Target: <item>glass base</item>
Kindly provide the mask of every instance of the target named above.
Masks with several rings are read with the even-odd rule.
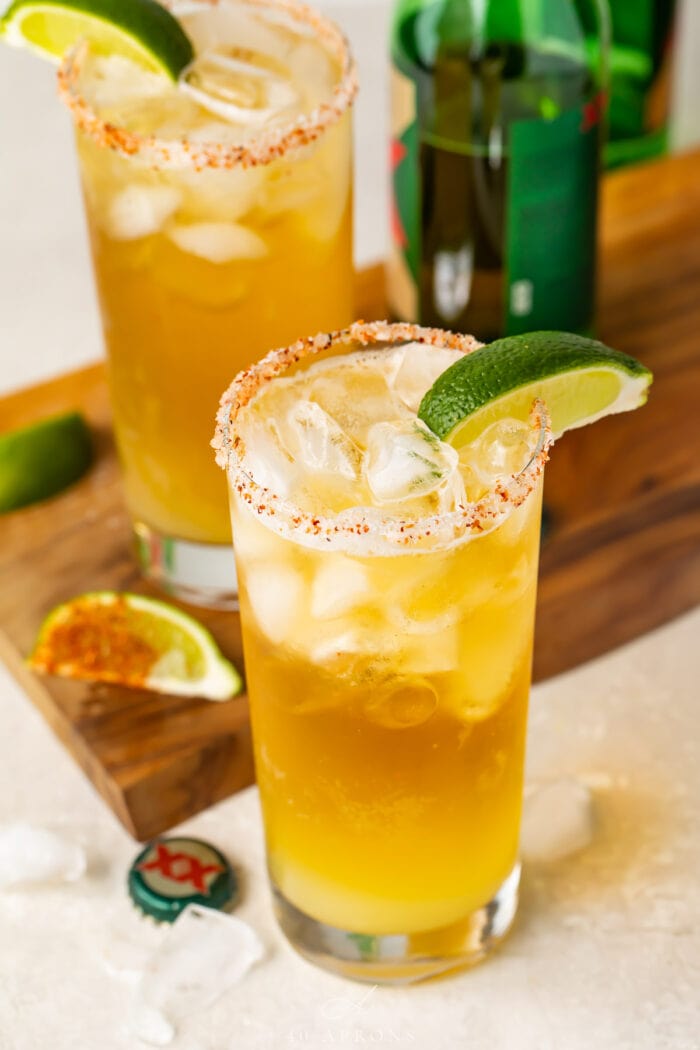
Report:
[[[137,522],[133,525],[137,558],[142,574],[167,594],[188,603],[209,608],[232,610],[238,609],[237,577],[232,545],[202,544],[162,535],[143,523]]]
[[[315,965],[350,979],[374,984],[397,985],[421,981],[474,965],[484,959],[509,932],[517,910],[520,866],[518,862],[490,902],[452,925],[415,934],[399,935],[375,935],[345,931],[325,924],[307,915],[290,902],[272,881],[273,904],[279,925],[292,947]]]

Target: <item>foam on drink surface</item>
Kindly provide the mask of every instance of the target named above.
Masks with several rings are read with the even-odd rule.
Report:
[[[245,467],[256,481],[305,510],[320,514],[367,507],[379,509],[386,516],[419,518],[448,513],[484,496],[496,483],[523,470],[533,454],[537,436],[529,425],[513,420],[496,421],[477,440],[459,452],[432,433],[416,414],[421,398],[444,371],[461,357],[460,351],[439,350],[416,343],[389,350],[362,351],[316,363],[292,378],[280,378],[265,386],[241,415],[240,428],[246,450]]]

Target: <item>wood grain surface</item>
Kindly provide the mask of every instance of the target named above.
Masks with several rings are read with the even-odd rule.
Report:
[[[582,663],[676,616],[700,600],[700,152],[609,175],[604,187],[598,335],[611,345],[639,356],[656,375],[649,404],[639,412],[610,419],[566,436],[555,449],[548,470],[545,498],[551,521],[542,554],[534,676],[542,679]],[[0,400],[0,431],[70,408],[81,408],[95,432],[98,453],[95,467],[82,482],[54,500],[0,518],[0,655],[126,828],[138,839],[148,839],[253,781],[253,768],[245,697],[221,705],[33,676],[22,664],[45,614],[57,603],[85,590],[104,588],[150,590],[139,578],[131,556],[128,520],[123,506],[102,366],[97,365]],[[368,320],[385,316],[382,268],[373,268],[357,275],[358,315]],[[239,625],[236,614],[197,612],[235,663],[242,665]]]

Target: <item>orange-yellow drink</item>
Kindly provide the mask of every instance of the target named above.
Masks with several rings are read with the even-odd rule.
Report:
[[[268,349],[320,327],[332,328],[350,322],[352,307],[351,101],[354,93],[354,71],[343,38],[333,26],[282,0],[221,0],[217,3],[188,4],[180,21],[195,45],[196,59],[176,85],[160,74],[147,72],[123,57],[80,53],[64,67],[63,92],[76,117],[78,149],[107,348],[113,412],[129,507],[140,535],[146,569],[192,597],[207,601],[208,581],[187,580],[192,545],[225,545],[230,563],[230,526],[224,481],[209,454],[212,410],[233,369],[243,369]],[[211,564],[204,572],[221,582],[230,567]]]
[[[220,462],[227,467],[231,488],[247,675],[270,872],[282,927],[299,950],[344,973],[373,980],[416,979],[478,958],[507,930],[515,912],[518,876],[517,854],[537,572],[544,437],[540,423],[496,422],[460,454],[433,435],[415,416],[422,396],[441,372],[473,345],[470,339],[401,326],[356,326],[326,350],[326,337],[271,356],[232,386],[220,413]]]

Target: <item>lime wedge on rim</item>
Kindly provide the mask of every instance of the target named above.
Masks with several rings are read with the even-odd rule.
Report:
[[[13,45],[30,49],[45,58],[60,60],[68,50],[82,39],[87,39],[92,49],[101,54],[115,54],[126,57],[150,70],[163,73],[175,81],[194,56],[193,46],[176,18],[155,0],[14,0],[0,20],[0,36]]]
[[[33,651],[27,662],[32,669],[47,674],[146,689],[173,695],[197,697],[213,700],[228,700],[242,690],[242,679],[233,665],[223,657],[212,635],[195,619],[166,602],[127,592],[100,591],[84,594],[56,607],[44,621]]]
[[[82,477],[91,465],[93,456],[91,437],[83,416],[76,412],[68,412],[10,432],[0,436],[0,513],[8,512],[54,496]]]
[[[611,349],[592,339],[561,332],[537,332],[500,339],[469,354],[444,371],[423,398],[417,415],[438,436],[458,449],[470,443],[493,421],[510,418],[526,421],[536,397],[544,401],[551,419],[554,438],[573,428],[586,425],[605,416],[635,409],[645,403],[653,376],[650,371],[634,358]]]

